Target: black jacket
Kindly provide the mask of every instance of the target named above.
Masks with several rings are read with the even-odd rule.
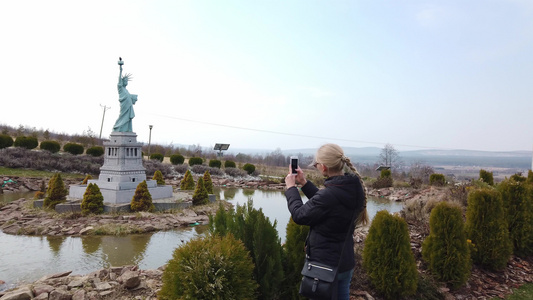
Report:
[[[359,214],[365,207],[365,194],[359,178],[355,175],[347,173],[343,176],[336,176],[325,179],[325,188],[319,190],[310,180],[300,189],[309,200],[304,205],[297,187],[288,188],[285,193],[288,203],[288,207],[293,219],[297,224],[310,226],[310,232],[307,243],[307,253],[312,260],[332,266],[336,266],[339,262],[339,258],[342,253],[342,258],[339,265],[339,273],[350,270],[355,267],[354,248],[352,235],[355,227],[351,223],[354,213]],[[342,252],[342,248],[348,231],[350,231],[349,236],[346,242],[344,252]]]

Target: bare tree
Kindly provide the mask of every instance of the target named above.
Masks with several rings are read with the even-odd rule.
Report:
[[[400,159],[399,153],[394,147],[392,144],[386,144],[384,148],[382,149],[380,154],[379,157],[379,162],[381,165],[391,167],[391,169],[399,164],[401,160]]]

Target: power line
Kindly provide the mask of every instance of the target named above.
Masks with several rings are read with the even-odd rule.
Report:
[[[151,114],[155,116],[178,120],[189,122],[202,124],[221,127],[243,130],[282,135],[309,138],[325,140],[331,140],[347,142],[359,143],[380,145],[381,146],[389,143],[381,142],[366,141],[338,138],[317,136],[291,133],[253,128],[223,124],[204,121],[195,120],[184,118],[172,116],[157,114]],[[455,150],[457,149],[439,147],[441,148],[433,147],[416,145],[400,144],[395,144],[395,146],[399,146],[417,148],[429,149],[450,150]]]

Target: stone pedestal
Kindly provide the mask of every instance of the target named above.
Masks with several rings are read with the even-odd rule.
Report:
[[[97,184],[104,198],[104,203],[116,204],[125,203],[130,203],[132,199],[138,184],[145,180],[153,200],[173,197],[172,187],[167,185],[163,186],[158,186],[156,180],[146,179],[146,170],[142,164],[142,143],[138,143],[136,139],[137,135],[132,132],[112,132],[109,141],[104,142],[105,150],[104,159],[104,163],[100,170],[100,174],[98,180],[89,180],[89,183]],[[70,185],[69,198],[82,199],[86,189],[86,185]]]

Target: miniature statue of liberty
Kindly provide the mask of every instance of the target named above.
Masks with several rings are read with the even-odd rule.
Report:
[[[113,128],[113,131],[120,132],[132,132],[132,120],[135,116],[133,106],[136,103],[138,95],[134,94],[130,94],[126,88],[130,79],[131,81],[131,74],[126,74],[122,77],[122,66],[124,63],[120,57],[118,63],[120,67],[120,70],[117,87],[119,95],[120,109],[120,113],[118,118]]]

